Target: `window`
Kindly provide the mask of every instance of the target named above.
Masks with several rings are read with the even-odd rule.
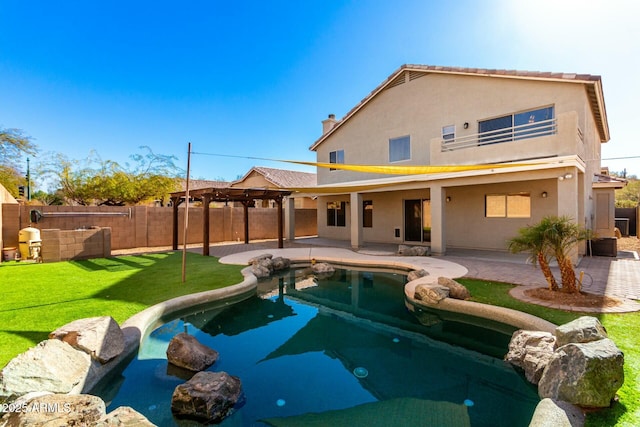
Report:
[[[398,138],[390,139],[389,142],[389,162],[396,162],[410,159],[410,137],[408,136]]]
[[[450,125],[442,127],[442,137],[443,141],[448,142],[455,140],[455,125]]]
[[[339,150],[335,151],[331,151],[329,154],[329,163],[344,164],[344,150]],[[337,170],[334,168],[330,168],[330,170]]]
[[[327,202],[327,226],[337,226],[342,227],[346,226],[346,211],[345,207],[347,202]]]
[[[366,200],[364,201],[363,202],[363,222],[362,226],[365,228],[369,228],[373,227],[373,202],[370,200]]]
[[[508,115],[479,122],[478,131],[480,135],[479,140],[480,144],[487,144],[510,141],[541,136],[550,135],[555,133],[555,124],[550,120],[554,118],[554,106],[542,108]],[[444,127],[443,129],[443,139],[444,137]]]
[[[517,194],[494,194],[485,196],[485,216],[488,218],[529,218],[531,214],[530,203],[530,193],[519,193]]]

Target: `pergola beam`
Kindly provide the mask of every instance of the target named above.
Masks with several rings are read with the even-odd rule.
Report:
[[[189,200],[202,201],[203,209],[203,255],[209,255],[210,227],[209,204],[212,202],[241,202],[244,208],[244,224],[245,244],[249,244],[249,233],[248,210],[250,204],[255,200],[275,200],[277,205],[278,213],[278,247],[283,248],[283,222],[282,218],[283,212],[283,198],[290,195],[291,191],[262,188],[233,188],[231,187],[219,188],[212,187],[193,190],[189,190]],[[185,201],[186,192],[184,191],[170,193],[171,199],[173,206],[173,249],[177,251],[178,243],[178,206]],[[188,202],[185,207],[188,208]]]

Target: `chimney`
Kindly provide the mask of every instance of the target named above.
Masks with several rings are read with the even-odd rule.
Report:
[[[329,114],[327,119],[326,119],[322,121],[323,129],[323,135],[330,131],[335,125],[338,121],[335,118],[335,114]]]

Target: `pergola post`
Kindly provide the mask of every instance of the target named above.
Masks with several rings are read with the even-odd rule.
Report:
[[[278,248],[283,248],[283,198],[280,196],[275,199],[277,205],[278,225]]]
[[[203,216],[203,256],[209,256],[210,252],[210,211],[209,206],[211,199],[211,195],[206,194],[202,196]]]
[[[173,250],[178,250],[178,208],[181,198],[179,197],[171,197],[173,211],[172,226],[172,246]]]
[[[251,203],[247,200],[242,202],[244,216],[243,214],[244,224],[244,243],[247,244],[249,243],[249,228],[248,213],[249,203]]]

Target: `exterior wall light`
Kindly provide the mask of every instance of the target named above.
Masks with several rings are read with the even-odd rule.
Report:
[[[464,129],[468,129],[469,125],[468,121],[467,123],[466,121],[463,125]]]
[[[450,202],[451,201],[451,197],[449,196],[446,197],[446,202]]]
[[[542,199],[543,198],[547,198],[548,197],[548,193],[545,191],[544,190],[541,194]]]
[[[563,181],[565,179],[570,179],[574,176],[570,173],[567,173],[563,175],[558,177],[558,179],[559,181]]]

